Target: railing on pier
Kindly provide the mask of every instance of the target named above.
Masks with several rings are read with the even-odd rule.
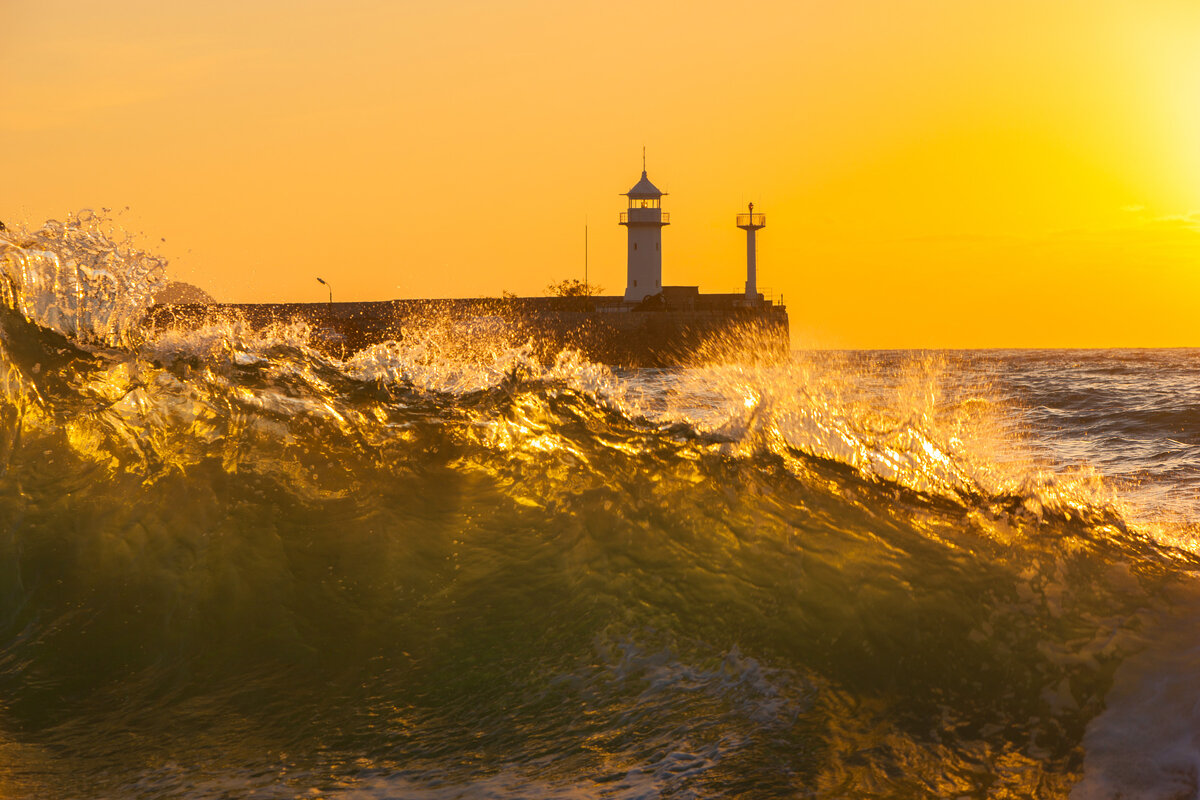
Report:
[[[758,288],[757,293],[762,299],[764,303],[771,303],[781,307],[783,298],[782,293],[777,298],[772,288]],[[733,290],[728,294],[743,297],[745,296],[745,288],[743,286]]]

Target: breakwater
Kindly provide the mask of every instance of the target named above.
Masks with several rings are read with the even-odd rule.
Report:
[[[776,360],[789,353],[789,323],[786,309],[768,301],[739,305],[737,295],[692,295],[684,302],[671,303],[660,298],[631,307],[615,297],[482,298],[398,300],[376,302],[185,305],[156,306],[150,313],[150,325],[194,327],[234,315],[255,328],[300,322],[310,327],[313,346],[335,355],[346,355],[389,340],[404,343],[440,330],[451,339],[502,335],[513,343],[528,343],[538,356],[549,360],[565,349],[576,350],[589,360],[618,366],[653,367],[683,365],[731,359]]]

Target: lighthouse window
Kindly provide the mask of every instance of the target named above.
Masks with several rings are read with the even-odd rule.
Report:
[[[634,249],[636,250],[638,249],[638,245],[635,241],[634,245]]]
[[[633,282],[633,286],[635,287],[637,286],[637,282],[636,278]]]

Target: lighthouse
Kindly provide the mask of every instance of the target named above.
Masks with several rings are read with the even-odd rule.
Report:
[[[765,215],[753,213],[754,203],[749,203],[747,213],[737,215],[737,226],[747,232],[747,278],[745,286],[745,293],[746,301],[750,304],[757,304],[758,298],[756,268],[756,243],[755,239],[756,231],[765,227]]]
[[[662,270],[661,235],[662,227],[669,224],[669,215],[661,210],[662,192],[650,182],[644,164],[641,178],[627,194],[628,200],[628,209],[620,214],[620,224],[626,226],[628,231],[627,286],[624,297],[625,303],[639,303],[648,296],[659,294],[662,290]]]

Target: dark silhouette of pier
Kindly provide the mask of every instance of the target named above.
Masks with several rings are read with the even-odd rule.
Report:
[[[196,327],[233,315],[254,328],[299,321],[309,326],[312,346],[340,358],[388,341],[411,345],[434,335],[449,341],[503,339],[514,346],[529,344],[538,357],[550,361],[565,349],[575,350],[591,361],[623,367],[663,367],[730,359],[775,360],[786,357],[790,349],[787,309],[759,296],[751,303],[741,294],[700,294],[695,287],[667,287],[665,291],[630,306],[621,296],[433,299],[372,302],[160,305],[151,310],[150,325]]]

